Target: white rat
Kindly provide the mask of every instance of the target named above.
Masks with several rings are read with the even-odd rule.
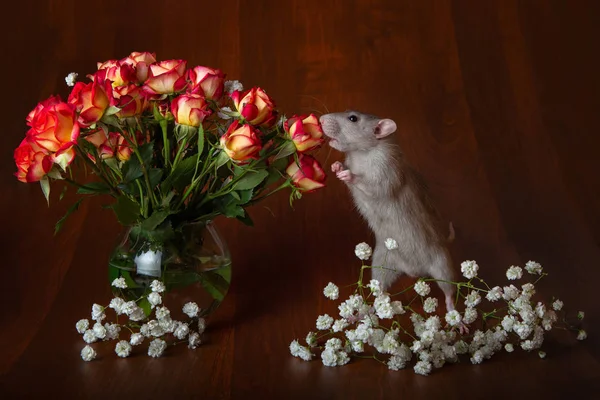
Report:
[[[344,164],[338,161],[331,165],[331,169],[349,188],[359,211],[368,223],[376,238],[376,244],[372,258],[372,265],[385,267],[372,269],[372,278],[379,281],[383,290],[387,290],[403,273],[415,278],[425,276],[452,282],[454,275],[451,258],[446,244],[455,237],[451,223],[449,237],[437,212],[430,200],[424,182],[408,163],[391,135],[397,129],[395,121],[353,111],[321,115],[320,120],[324,133],[329,139],[329,146],[346,154]],[[437,282],[444,293],[447,312],[453,310],[454,285],[442,282]],[[391,252],[386,249],[385,240],[389,238],[396,240],[399,247]]]

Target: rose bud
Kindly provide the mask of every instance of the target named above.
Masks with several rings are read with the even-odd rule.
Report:
[[[94,132],[86,136],[85,135],[85,139],[93,144],[96,148],[101,159],[113,158],[115,151],[114,146],[111,142],[103,129],[99,129]],[[89,157],[94,161],[96,160],[93,155],[89,153]]]
[[[275,114],[274,112],[275,104],[262,89],[255,87],[243,93],[236,91],[232,93],[231,97],[237,110],[247,122],[253,125],[259,125],[270,126],[275,120]]]
[[[52,98],[40,104],[28,115],[29,124],[32,128],[27,133],[27,137],[30,143],[34,144],[47,152],[55,152],[65,148],[65,145],[76,143],[80,133],[80,128],[76,121],[76,114],[74,106],[61,102],[56,103],[56,99]],[[44,107],[43,104],[51,104]]]
[[[17,167],[17,171],[15,174],[18,180],[25,183],[36,182],[40,180],[51,170],[53,162],[50,155],[34,143],[31,143],[25,138],[14,151],[14,160]]]
[[[153,99],[167,97],[163,95],[179,92],[186,88],[187,83],[185,75],[187,61],[181,60],[169,60],[156,63],[149,66],[148,77],[142,88],[144,94],[148,97]]]
[[[147,100],[142,94],[140,87],[134,84],[115,88],[113,92],[116,100],[116,106],[121,109],[116,115],[120,118],[132,117],[143,113],[147,108],[149,104]]]
[[[206,99],[218,101],[222,97],[224,89],[224,83],[225,75],[221,70],[200,66],[198,66],[188,71],[188,78],[191,83],[191,92],[196,93],[203,94]]]
[[[257,159],[258,152],[261,150],[260,132],[255,128],[248,124],[240,125],[238,121],[234,121],[230,126],[228,130],[220,139],[221,146],[232,161],[243,163],[248,161],[251,159]]]
[[[156,57],[155,53],[143,52],[132,52],[129,56],[121,60],[120,62],[125,64],[129,64],[135,67],[137,82],[143,82],[147,80],[149,67],[152,64],[156,62]]]
[[[200,126],[206,116],[210,115],[210,110],[207,109],[207,104],[205,98],[198,94],[186,94],[176,97],[171,104],[171,110],[174,116],[175,122],[181,125],[184,125],[196,127]]]
[[[109,139],[111,143],[116,150],[116,154],[117,158],[121,161],[125,161],[129,160],[133,152],[130,146],[125,137],[118,133],[111,132],[109,135]]]
[[[313,113],[308,116],[294,116],[284,122],[284,129],[292,140],[298,152],[305,152],[319,147],[323,142],[323,132],[318,119]]]
[[[326,175],[317,160],[310,156],[305,154],[299,154],[298,164],[294,159],[289,165],[286,170],[286,172],[292,179],[293,184],[302,191],[311,192],[316,190],[325,186],[324,183],[326,179]]]
[[[83,127],[88,127],[94,124],[100,120],[106,111],[114,102],[111,83],[109,80],[102,80],[103,72],[94,76],[93,82],[86,84],[82,82],[77,82],[69,96],[68,102],[76,106],[77,110],[80,112],[78,120],[79,124]]]

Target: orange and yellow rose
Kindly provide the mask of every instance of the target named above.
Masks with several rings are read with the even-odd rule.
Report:
[[[14,160],[17,167],[17,171],[15,175],[19,181],[26,183],[36,182],[41,180],[51,169],[53,164],[52,158],[46,151],[35,144],[30,142],[25,138],[14,151]]]
[[[318,147],[323,143],[323,132],[318,119],[313,113],[307,116],[294,116],[285,121],[284,126],[284,130],[288,133],[298,152],[304,152],[316,149]]]
[[[184,90],[187,84],[186,75],[186,69],[187,61],[181,60],[166,60],[149,65],[148,77],[142,89],[144,94],[148,97],[154,99],[166,97],[165,95],[175,93]]]
[[[208,105],[204,97],[199,94],[186,94],[176,97],[171,104],[171,111],[177,124],[198,127],[201,125],[206,116],[210,115],[210,110],[208,109]]]
[[[89,83],[77,82],[69,96],[68,102],[76,107],[79,114],[78,122],[83,127],[88,127],[99,121],[102,117],[107,109],[113,104],[114,100],[112,92],[111,80],[103,79],[104,73],[100,73],[93,76],[93,81]]]
[[[33,144],[49,153],[47,154],[63,151],[73,145],[78,139],[80,132],[80,127],[76,120],[76,114],[74,106],[63,102],[56,96],[49,99],[37,105],[35,109],[30,112],[27,118],[27,123],[31,128],[27,133],[27,139]]]
[[[287,167],[286,172],[291,178],[294,185],[295,186],[302,191],[307,192],[311,192],[316,190],[325,186],[326,175],[317,160],[310,156],[305,154],[299,154],[298,164],[294,159]]]
[[[198,93],[204,95],[206,99],[217,101],[223,96],[225,75],[220,69],[214,69],[202,66],[198,66],[188,71],[188,78],[191,84],[190,91],[193,93]]]
[[[98,130],[86,136],[85,139],[91,143],[96,147],[98,154],[101,159],[108,159],[116,156],[120,161],[125,161],[129,160],[132,154],[132,150],[127,141],[120,133],[114,132],[109,132],[107,136],[105,131],[99,128]],[[89,154],[90,158],[95,161],[93,156]]]
[[[220,139],[220,143],[223,149],[229,157],[231,159],[236,162],[241,163],[247,162],[251,159],[257,159],[258,154],[262,147],[262,143],[260,139],[260,132],[253,126],[246,124],[241,124],[237,121],[234,121],[230,126],[228,130]]]
[[[236,91],[232,93],[231,97],[237,110],[246,121],[253,125],[271,126],[275,121],[276,116],[275,109],[275,104],[261,88],[255,87],[243,93]]]
[[[149,104],[148,100],[143,95],[140,87],[134,84],[131,84],[126,86],[122,86],[114,88],[113,92],[115,99],[116,106],[120,108],[120,110],[116,115],[120,118],[133,117],[142,114],[147,108]]]

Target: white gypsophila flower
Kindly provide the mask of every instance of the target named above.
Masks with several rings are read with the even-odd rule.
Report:
[[[462,320],[467,325],[472,323],[476,320],[478,315],[477,310],[471,307],[467,307],[464,312]]]
[[[375,296],[379,296],[381,293],[382,292],[380,283],[379,281],[375,279],[371,279],[369,283],[367,286],[370,290]]]
[[[120,289],[125,289],[127,288],[127,284],[124,277],[119,277],[121,278],[117,278],[110,284],[113,286]]]
[[[182,311],[191,318],[197,317],[200,310],[199,306],[194,302],[188,302],[182,307]]]
[[[224,82],[224,88],[225,92],[231,95],[233,92],[238,91],[243,91],[243,85],[237,80],[228,80]]]
[[[468,307],[474,307],[481,303],[481,297],[478,291],[471,291],[466,297],[465,301],[465,305]]]
[[[198,333],[201,334],[205,331],[206,327],[206,320],[203,318],[199,318],[198,323]]]
[[[72,72],[65,77],[65,81],[67,85],[67,86],[71,87],[75,86],[76,81],[78,76],[78,73]]]
[[[333,323],[334,319],[327,314],[325,314],[318,317],[316,323],[316,328],[319,330],[326,330],[330,329]]]
[[[121,328],[118,324],[108,324],[108,323],[103,326],[106,330],[106,335],[104,339],[107,340],[113,340],[117,338],[118,338]]]
[[[309,332],[307,335],[305,340],[308,346],[313,347],[317,346],[317,342],[316,338],[317,336],[316,332]]]
[[[432,369],[432,366],[430,362],[422,361],[420,361],[415,364],[414,368],[414,372],[418,374],[428,376]]]
[[[97,355],[96,351],[95,351],[91,346],[87,345],[82,349],[80,354],[82,359],[85,361],[91,361],[95,359]]]
[[[502,297],[502,288],[498,286],[497,286],[493,288],[486,294],[486,299],[491,302],[499,301]]]
[[[403,369],[406,367],[406,363],[404,359],[402,357],[394,355],[389,358],[387,364],[389,369],[397,371],[398,370]]]
[[[586,339],[587,337],[587,332],[584,330],[582,329],[578,331],[577,340],[579,340],[581,341]]]
[[[466,354],[468,351],[468,347],[467,343],[462,340],[455,342],[454,346],[456,353],[460,355],[462,354]]]
[[[525,266],[526,271],[531,274],[534,275],[539,275],[541,274],[543,269],[542,268],[541,264],[538,263],[533,261],[528,261]]]
[[[146,319],[146,316],[143,309],[141,307],[137,306],[136,306],[130,314],[128,315],[130,320],[136,322]]]
[[[428,295],[430,292],[430,286],[425,282],[421,280],[420,280],[414,285],[414,289],[416,293],[423,297]]]
[[[396,315],[400,315],[405,313],[406,312],[403,306],[401,301],[396,300],[391,302],[391,306],[394,314]]]
[[[148,355],[155,358],[161,357],[165,350],[167,346],[167,344],[164,340],[156,338],[151,342],[150,342],[148,350]]]
[[[361,341],[355,340],[357,341],[351,341],[349,342],[353,351],[357,353],[361,353],[364,352],[364,343]]]
[[[193,349],[195,349],[201,344],[201,340],[200,335],[196,332],[191,332],[188,337],[188,348]]]
[[[299,340],[294,340],[290,343],[289,348],[290,352],[292,356],[297,357],[299,352],[300,347],[302,347],[298,341]]]
[[[150,286],[153,292],[162,293],[166,290],[165,284],[162,282],[158,280],[153,280]]]
[[[394,314],[393,308],[392,308],[389,295],[385,294],[377,296],[375,300],[373,305],[377,316],[382,319],[389,319],[393,318]]]
[[[335,350],[331,349],[325,349],[321,354],[322,363],[326,366],[330,366],[332,367],[337,365],[337,355]]]
[[[538,355],[541,359],[544,359],[546,357],[546,353],[544,351],[540,351],[539,350]]]
[[[117,315],[119,315],[123,314],[123,307],[126,303],[123,299],[119,297],[114,297],[110,302],[108,307],[114,310]]]
[[[131,352],[132,348],[131,344],[127,341],[125,340],[121,340],[116,344],[115,349],[115,353],[120,357],[125,358],[129,356]]]
[[[513,326],[513,331],[523,340],[525,340],[533,331],[533,330],[532,326],[526,323],[522,323],[517,321]]]
[[[363,242],[356,245],[355,250],[355,255],[360,259],[365,261],[369,259],[371,257],[372,253],[372,249],[367,243]]]
[[[350,358],[346,352],[344,351],[337,351],[337,365],[340,366],[347,364],[350,360]]]
[[[89,326],[89,320],[85,319],[80,319],[76,324],[76,329],[79,334],[83,334],[88,330]]]
[[[150,326],[147,322],[140,327],[140,334],[141,334],[145,337],[150,337],[151,335],[151,331]]]
[[[472,364],[480,364],[484,359],[484,353],[482,350],[478,350],[474,352],[471,357],[470,360]]]
[[[152,309],[153,308],[157,305],[162,303],[162,299],[159,293],[157,292],[151,292],[147,297],[148,301],[151,305]]]
[[[538,302],[535,308],[535,312],[538,317],[543,319],[546,314],[546,308],[544,304],[540,302]]]
[[[340,350],[342,347],[342,341],[338,338],[331,338],[326,341],[325,348],[327,349]]]
[[[93,343],[97,341],[98,339],[92,329],[88,329],[84,332],[83,336],[83,340],[87,343]]]
[[[149,322],[150,330],[150,334],[155,337],[159,337],[163,336],[166,332],[166,330],[160,325],[159,321],[154,320]]]
[[[552,306],[554,310],[559,311],[561,310],[564,304],[561,300],[558,299],[553,302]]]
[[[121,305],[121,310],[122,314],[128,315],[128,316],[134,312],[137,307],[138,309],[138,307],[135,301],[128,301]]]
[[[188,324],[184,323],[180,323],[174,331],[173,334],[177,339],[182,340],[188,335],[190,331],[189,328]]]
[[[356,339],[366,343],[370,338],[373,332],[373,328],[363,323],[362,323],[357,326],[357,328],[353,331]]]
[[[172,333],[176,330],[178,326],[181,322],[180,322],[173,320],[170,317],[159,320],[159,324],[160,326],[165,332]]]
[[[468,279],[471,279],[477,276],[478,271],[479,267],[477,263],[473,260],[469,260],[461,263],[461,271],[464,277]]]
[[[338,299],[339,295],[339,290],[338,286],[331,282],[329,282],[323,291],[324,296],[329,299],[334,300]]]
[[[385,243],[385,247],[389,250],[394,250],[398,248],[399,247],[397,242],[395,239],[391,238],[387,238],[384,243]]]
[[[398,329],[393,329],[385,334],[381,345],[382,349],[382,353],[386,353],[392,355],[397,354],[400,349],[400,345],[398,342]]]
[[[503,299],[507,301],[516,299],[519,295],[519,290],[513,285],[509,285],[511,286],[505,286],[503,290]]]
[[[170,310],[166,307],[162,306],[164,307],[157,307],[155,311],[155,315],[158,320],[162,320],[165,319],[170,318]]]
[[[438,305],[438,300],[439,299],[435,298],[428,297],[424,302],[423,308],[426,313],[434,313]]]
[[[106,328],[101,324],[102,323],[96,322],[92,329],[96,338],[100,339],[104,339],[106,336],[107,332]]]
[[[435,315],[433,315],[428,318],[425,322],[425,327],[426,329],[431,331],[436,332],[441,328],[441,322],[439,316]]]
[[[511,332],[513,329],[514,325],[516,321],[515,317],[513,316],[506,315],[501,322],[501,324],[504,330],[508,332]]]
[[[339,319],[334,322],[332,326],[332,330],[335,332],[340,332],[344,330],[345,328],[349,326],[349,322],[345,319]]]
[[[96,321],[100,322],[107,317],[106,316],[104,312],[104,308],[100,305],[95,303],[92,307],[92,313],[91,318]]]
[[[431,330],[426,330],[421,333],[420,337],[420,341],[423,346],[427,347],[433,344],[433,342],[435,338],[435,332]]]
[[[446,322],[451,326],[456,326],[460,324],[461,322],[461,316],[459,312],[455,310],[451,310],[453,311],[448,312],[445,317]]]
[[[136,346],[140,344],[144,341],[144,335],[143,335],[140,333],[132,333],[132,334],[130,338],[130,343],[132,346]]]
[[[585,312],[581,311],[579,311],[577,315],[577,317],[579,320],[583,320],[585,316]]]
[[[232,117],[230,114],[233,112],[231,108],[229,107],[222,107],[217,113],[219,118],[223,119],[224,120],[228,120],[232,118]]]
[[[552,325],[558,320],[558,317],[555,311],[551,310],[546,310],[546,312],[542,320],[542,325],[544,329],[548,331],[552,329]]]
[[[517,266],[513,266],[509,267],[506,273],[507,278],[510,280],[516,280],[521,278],[522,276],[522,268]]]
[[[528,298],[531,298],[535,293],[535,286],[531,283],[527,283],[523,285],[522,286],[522,296],[524,296]]]
[[[510,353],[514,351],[514,347],[513,344],[509,343],[507,343],[506,345],[505,343],[504,349],[508,352]]]

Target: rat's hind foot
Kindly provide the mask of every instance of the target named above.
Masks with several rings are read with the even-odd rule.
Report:
[[[352,181],[353,179],[353,175],[350,170],[346,170],[348,169],[337,172],[336,173],[337,178],[340,179],[340,180],[348,183]]]
[[[331,171],[335,173],[337,173],[344,170],[344,165],[339,161],[335,161],[331,166]]]

